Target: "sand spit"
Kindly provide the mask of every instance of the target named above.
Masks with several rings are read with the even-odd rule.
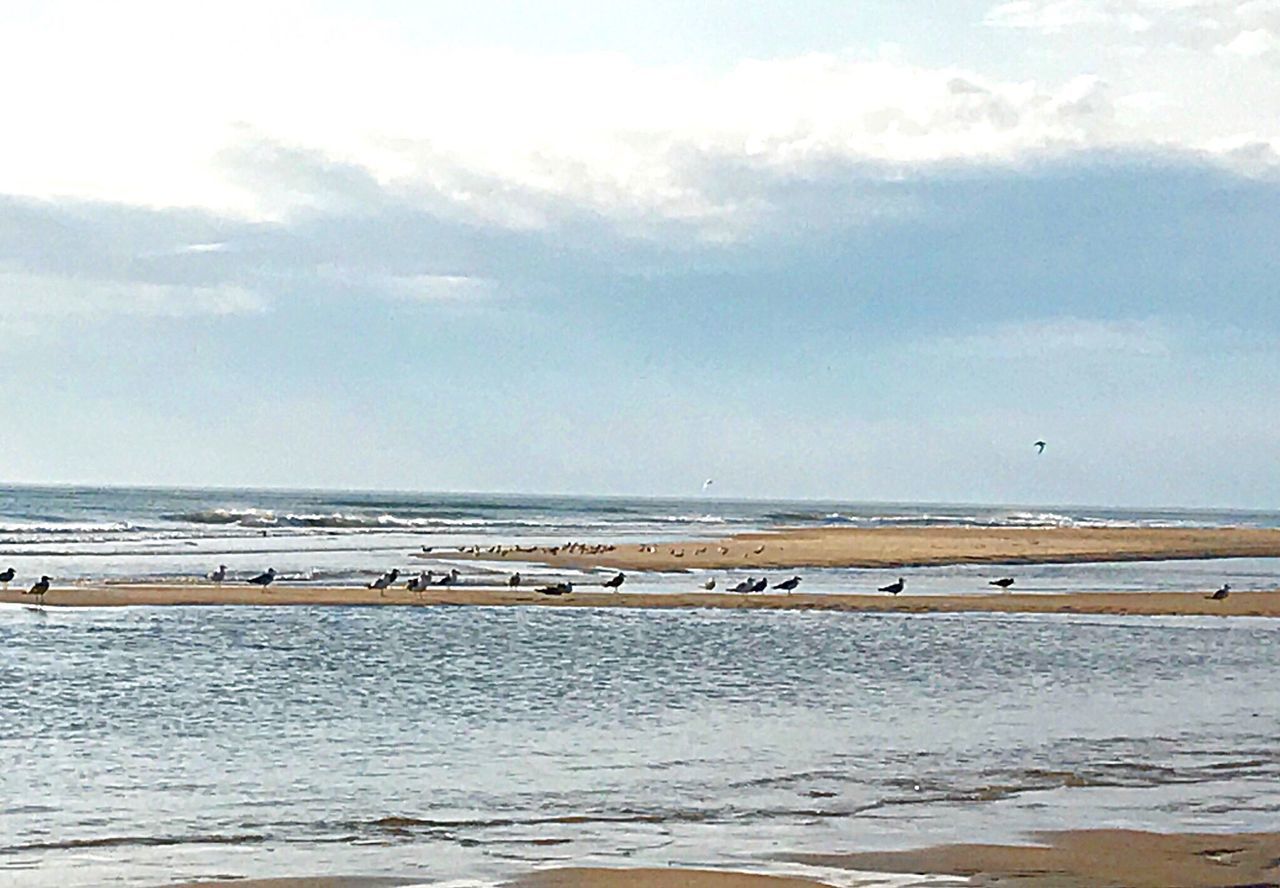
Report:
[[[1280,528],[1087,528],[1063,527],[1029,528],[943,527],[874,528],[818,527],[785,529],[743,534],[718,540],[691,540],[657,543],[610,545],[564,543],[557,546],[498,545],[433,551],[431,557],[445,556],[490,561],[532,562],[569,568],[605,568],[661,571],[821,567],[889,568],[969,563],[1025,564],[1222,558],[1231,557],[1280,557]]]
[[[1222,601],[1211,600],[1204,592],[1161,592],[939,595],[833,594],[635,593],[616,593],[580,587],[568,595],[548,596],[529,590],[511,590],[504,588],[455,587],[416,594],[400,588],[384,591],[347,587],[272,586],[266,591],[247,585],[178,584],[170,585],[103,585],[55,587],[45,597],[45,608],[184,605],[189,606],[533,606],[548,607],[701,608],[740,610],[812,610],[853,612],[956,613],[962,612],[1157,615],[1280,616],[1280,590],[1234,593]],[[0,594],[0,602],[34,605],[34,599],[16,590]]]
[[[816,866],[899,873],[915,873],[969,877],[974,885],[1026,886],[1032,888],[1224,888],[1228,886],[1259,888],[1280,886],[1280,833],[1210,834],[1164,834],[1130,830],[1084,830],[1036,834],[1039,845],[1015,846],[967,844],[941,846],[912,851],[792,856],[790,860]]]

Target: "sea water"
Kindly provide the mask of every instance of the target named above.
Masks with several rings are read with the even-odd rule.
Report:
[[[0,883],[27,886],[154,885],[181,879],[331,873],[405,876],[423,882],[472,879],[487,883],[551,864],[720,866],[786,872],[785,853],[910,847],[945,841],[1017,841],[1036,829],[1104,827],[1221,831],[1274,829],[1280,818],[1280,651],[1274,622],[1256,619],[482,608],[235,608],[33,609],[0,607]]]

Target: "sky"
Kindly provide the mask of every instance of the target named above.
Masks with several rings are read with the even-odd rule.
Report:
[[[1280,501],[1280,0],[1015,0],[1011,2],[543,2],[40,2],[0,6],[0,76],[7,85],[0,145],[0,482],[163,484],[663,495],[696,495],[710,476],[718,496],[904,501],[1275,508]]]

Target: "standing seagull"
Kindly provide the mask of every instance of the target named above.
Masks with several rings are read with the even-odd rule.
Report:
[[[990,581],[989,580],[989,585],[997,586],[1007,591],[1014,583],[1014,578],[1010,577],[1006,577]]]
[[[794,591],[801,581],[801,576],[793,576],[793,577],[783,582],[774,584],[774,588],[784,590],[789,594]]]
[[[1230,588],[1229,584],[1224,584],[1221,588],[1216,591],[1210,596],[1205,597],[1211,600],[1223,600],[1227,598],[1229,593]]]
[[[750,590],[751,592],[755,593],[764,592],[768,585],[767,578],[763,577],[754,583]]]
[[[25,594],[37,596],[38,605],[43,605],[43,597],[49,591],[50,585],[50,576],[42,576],[39,581],[32,586]]]
[[[227,568],[225,564],[219,566],[217,570],[207,575],[207,579],[219,585],[225,580]]]
[[[16,574],[14,568],[10,565],[7,569],[0,573],[0,583],[3,583],[5,590],[7,591],[10,582],[14,579]]]
[[[261,586],[265,590],[274,580],[276,576],[276,572],[274,568],[268,568],[267,571],[246,581],[247,583]]]
[[[1037,440],[1033,446],[1037,448],[1037,453],[1043,453],[1047,443],[1043,440]]]
[[[616,592],[618,591],[625,580],[625,575],[620,572],[618,574],[602,584],[603,587],[607,588],[611,588]]]
[[[516,571],[508,580],[508,586],[513,589],[518,588],[521,582],[521,575]]]
[[[879,587],[878,591],[891,593],[891,594],[896,595],[903,591],[905,583],[903,578],[899,577],[896,582],[883,587]]]

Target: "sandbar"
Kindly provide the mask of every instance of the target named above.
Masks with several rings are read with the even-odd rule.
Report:
[[[1036,845],[955,844],[910,851],[815,855],[787,855],[789,860],[815,866],[895,873],[911,873],[968,877],[974,885],[1026,886],[1030,888],[1219,888],[1234,886],[1257,888],[1280,886],[1280,833],[1213,834],[1209,833],[1166,834],[1133,830],[1098,829],[1035,834]]]
[[[44,607],[188,606],[509,606],[680,609],[702,608],[736,610],[807,610],[853,612],[942,613],[970,612],[1145,615],[1280,616],[1280,590],[1233,592],[1226,600],[1212,600],[1203,592],[1105,592],[1046,594],[891,595],[887,594],[741,594],[697,591],[665,593],[611,592],[579,586],[569,595],[547,596],[530,589],[465,586],[438,588],[418,595],[401,588],[381,592],[360,587],[331,587],[272,585],[266,592],[250,585],[177,583],[160,585],[91,584],[53,588],[44,598]],[[0,593],[0,602],[34,605],[36,599],[17,590]]]
[[[933,526],[898,528],[796,527],[740,534],[716,540],[694,540],[606,545],[566,542],[555,546],[499,545],[433,551],[429,554],[489,561],[532,562],[569,568],[669,571],[721,569],[828,567],[890,568],[971,563],[1028,564],[1223,558],[1234,557],[1280,557],[1280,529],[1235,527],[1193,528],[1111,527],[1054,527],[1010,528]]]

